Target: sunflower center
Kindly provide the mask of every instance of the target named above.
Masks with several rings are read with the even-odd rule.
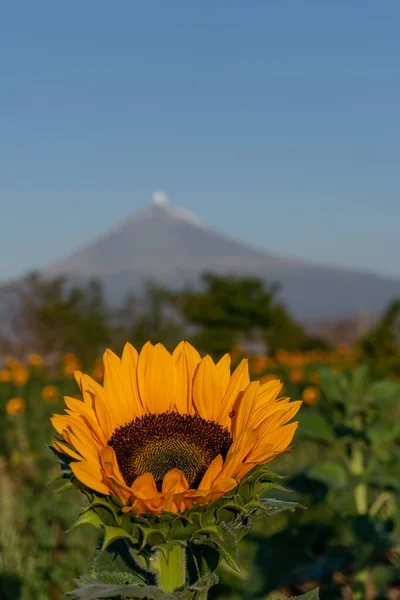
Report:
[[[225,458],[232,441],[229,431],[216,422],[204,420],[197,415],[182,414],[175,412],[168,412],[157,415],[151,414],[144,416],[116,429],[107,444],[114,448],[121,473],[127,485],[130,486],[137,477],[148,472],[152,474],[160,491],[165,473],[176,467],[184,473],[190,488],[197,487],[211,462],[219,453]]]

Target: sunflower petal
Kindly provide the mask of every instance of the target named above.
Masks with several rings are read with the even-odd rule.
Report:
[[[90,377],[86,375],[82,375],[80,379],[80,387],[84,402],[87,402],[93,409],[99,424],[106,438],[109,439],[117,425],[115,415],[112,410],[112,404],[108,402],[103,389],[99,384]]]
[[[85,485],[89,488],[93,490],[106,495],[110,495],[110,491],[108,487],[101,481],[101,474],[94,469],[85,460],[81,462],[75,462],[69,463],[72,471],[79,481]]]
[[[153,475],[150,473],[146,473],[141,475],[135,479],[131,486],[131,489],[137,497],[142,499],[151,498],[159,495],[155,481]]]
[[[234,439],[240,435],[242,431],[248,428],[253,410],[253,408],[257,400],[259,391],[259,381],[255,381],[250,383],[244,392],[239,395],[233,409],[234,414],[232,420],[232,431]]]
[[[222,401],[220,410],[216,420],[222,425],[230,427],[231,425],[231,420],[229,416],[237,399],[239,394],[247,388],[250,383],[250,380],[248,366],[248,359],[243,359],[232,374],[230,378]]]
[[[161,343],[154,346],[154,347],[148,359],[147,363],[146,375],[144,383],[144,398],[149,412],[155,414],[160,414],[172,409],[175,401],[175,369],[171,355]]]
[[[215,420],[214,414],[217,414],[222,398],[222,385],[217,373],[216,366],[210,356],[206,355],[199,364],[194,377],[193,390],[193,398],[194,404],[197,414],[205,420]]]
[[[131,400],[131,419],[142,417],[145,413],[144,408],[140,399],[137,376],[138,352],[130,343],[126,343],[124,347],[121,359],[121,374],[126,386],[129,391],[129,397]]]
[[[200,483],[198,487],[199,490],[209,490],[211,489],[215,479],[217,478],[221,471],[223,466],[223,458],[221,454],[217,455],[209,466],[204,474]]]
[[[119,498],[122,502],[126,503],[132,495],[132,491],[125,483],[119,468],[114,449],[107,445],[101,452],[101,461],[104,471],[103,479],[110,489],[113,494]]]
[[[137,376],[138,388],[141,402],[147,413],[146,405],[145,394],[145,381],[148,364],[151,355],[152,355],[154,348],[153,344],[151,342],[147,342],[142,348],[139,355],[138,359],[137,368]]]
[[[175,364],[176,379],[175,402],[175,407],[178,412],[182,414],[194,414],[193,402],[192,400],[193,378],[197,365],[201,362],[201,358],[198,352],[187,342],[181,342],[172,353],[172,357]]]
[[[55,440],[52,444],[55,449],[62,454],[64,454],[79,461],[82,461],[82,456],[78,454],[73,450],[71,449],[66,445],[62,443]]]
[[[109,400],[109,404],[112,404],[115,419],[117,425],[122,426],[132,420],[132,402],[124,385],[121,375],[121,361],[119,357],[108,349],[103,353],[104,369],[104,381],[103,385],[105,394]]]
[[[162,493],[167,494],[171,492],[175,493],[179,493],[184,492],[189,489],[189,486],[186,478],[184,474],[181,470],[174,468],[166,473],[163,480],[162,485]]]
[[[245,429],[233,443],[230,449],[229,449],[225,464],[220,475],[221,479],[228,477],[234,477],[240,464],[244,462],[251,453],[259,438],[259,434],[257,430],[253,429]],[[250,459],[248,459],[249,463]]]

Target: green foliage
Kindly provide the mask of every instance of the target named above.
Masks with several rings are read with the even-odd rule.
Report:
[[[57,374],[50,380],[42,369],[32,369],[26,386],[7,381],[0,383],[0,598],[7,600],[60,600],[83,571],[90,576],[79,580],[74,595],[79,598],[166,598],[198,600],[209,590],[209,600],[317,599],[318,591],[304,592],[320,585],[322,600],[364,599],[379,600],[397,596],[400,577],[400,383],[390,376],[398,372],[399,351],[395,341],[398,305],[391,306],[376,329],[360,346],[366,364],[356,364],[358,358],[328,358],[303,363],[301,354],[282,364],[276,359],[274,371],[285,381],[285,394],[299,399],[313,376],[322,398],[315,405],[303,405],[291,454],[278,458],[272,467],[288,476],[284,484],[293,491],[288,500],[278,479],[256,470],[239,488],[210,507],[195,508],[186,518],[168,514],[160,518],[146,514],[139,526],[127,514],[122,518],[119,505],[100,498],[82,510],[81,494],[71,489],[68,461],[63,460],[63,471],[57,485],[66,484],[67,493],[56,494],[48,482],[60,472],[46,446],[54,435],[48,418],[63,411],[62,394],[75,395],[75,382]],[[99,286],[68,289],[62,280],[44,280],[31,276],[19,298],[19,311],[10,321],[22,352],[33,350],[58,356],[69,349],[89,366],[109,341],[118,349],[128,339],[139,346],[147,340],[162,341],[170,348],[182,337],[182,317],[203,350],[220,355],[244,338],[264,339],[273,351],[279,348],[305,348],[309,343],[276,300],[275,289],[265,289],[255,280],[206,278],[203,292],[188,292],[179,297],[150,286],[145,297],[145,312],[134,299],[118,314],[108,315]],[[150,546],[168,556],[174,540],[189,542],[189,590],[171,593],[158,591]],[[24,414],[9,417],[4,409],[9,397],[22,396],[27,404]],[[41,400],[41,389],[49,382],[59,387],[60,397],[53,405]],[[304,380],[293,380],[291,370],[299,369]],[[100,538],[100,546],[91,565],[90,558]],[[293,512],[301,503],[307,510]],[[211,574],[217,568],[219,581]],[[316,339],[309,346],[317,347]]]
[[[397,374],[400,374],[400,361],[398,347],[398,339],[400,331],[400,301],[397,300],[390,303],[384,312],[375,328],[362,338],[359,342],[359,347],[365,360],[369,360],[374,369],[377,374],[385,374],[391,370],[395,370]]]
[[[18,290],[15,304],[17,308],[11,322],[13,326],[13,335],[25,346],[24,350],[33,348],[42,355],[69,352],[77,354],[84,363],[89,364],[93,362],[100,352],[111,340],[110,317],[104,302],[101,285],[95,281],[90,281],[86,287],[68,287],[66,278],[61,277],[46,279],[34,273],[26,277]]]
[[[154,343],[163,343],[167,348],[171,349],[180,341],[182,333],[182,327],[172,307],[172,296],[168,290],[158,285],[148,284],[143,297],[139,298],[130,297],[114,316],[114,337],[117,347],[121,348],[128,339],[135,347],[140,348],[148,341]]]
[[[282,347],[290,349],[297,348],[303,336],[302,328],[290,318],[285,308],[276,302],[277,285],[267,289],[260,279],[246,277],[236,278],[205,274],[203,278],[204,289],[200,291],[188,291],[175,295],[175,305],[188,323],[197,328],[197,333],[191,338],[196,347],[215,355],[220,355],[228,352],[244,338],[264,340],[273,351]]]

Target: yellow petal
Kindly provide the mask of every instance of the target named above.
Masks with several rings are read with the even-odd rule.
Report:
[[[131,489],[126,485],[119,468],[114,449],[107,445],[101,452],[101,462],[104,470],[103,477],[104,482],[107,484],[113,494],[119,498],[124,503],[126,503],[132,495]]]
[[[276,429],[263,438],[260,438],[259,444],[257,444],[249,455],[247,459],[248,462],[255,462],[258,464],[262,464],[269,461],[277,455],[285,451],[291,442],[298,426],[298,422],[295,422]]]
[[[147,413],[147,402],[145,396],[145,388],[146,376],[148,365],[149,360],[154,351],[154,347],[151,342],[147,342],[142,348],[139,355],[138,359],[137,368],[137,376],[138,388],[141,402]]]
[[[143,387],[144,391],[144,400],[149,412],[155,414],[160,414],[172,409],[175,402],[175,367],[171,355],[162,344],[156,344],[148,359],[145,379]]]
[[[250,383],[244,392],[238,397],[233,409],[234,414],[232,418],[232,430],[234,439],[238,437],[242,431],[250,427],[249,423],[252,412],[259,393],[259,381],[255,381]]]
[[[93,490],[106,495],[110,495],[110,491],[108,487],[101,481],[101,476],[86,462],[74,462],[70,463],[70,467],[72,471],[79,481],[80,481],[89,488]]]
[[[289,445],[292,441],[295,433],[298,427],[299,422],[293,422],[282,427],[279,433],[279,438],[276,442],[273,449],[277,452],[281,452],[287,449]]]
[[[251,417],[251,423],[253,427],[259,427],[264,420],[275,412],[279,411],[283,408],[290,402],[290,398],[280,398],[262,405],[259,404],[257,408],[254,411]]]
[[[159,495],[155,482],[153,475],[150,473],[145,473],[135,479],[131,486],[132,492],[138,497],[144,499],[151,498],[155,496]]]
[[[194,410],[192,398],[193,381],[194,375],[197,365],[201,362],[201,358],[198,352],[187,342],[181,342],[172,353],[172,357],[175,364],[176,381],[175,400],[175,407],[178,412],[182,414],[194,414]]]
[[[216,366],[211,358],[208,354],[201,361],[195,373],[193,387],[193,399],[195,408],[200,417],[206,420],[215,420],[216,416],[219,412],[222,399],[222,384],[216,371]]]
[[[267,436],[270,431],[275,429],[285,424],[293,418],[297,413],[302,403],[301,401],[295,401],[280,408],[278,403],[278,408],[272,412],[259,424],[258,428],[259,430],[260,440]]]
[[[220,475],[221,479],[225,477],[234,477],[240,464],[246,460],[257,443],[259,436],[258,431],[253,429],[248,429],[243,431],[233,443],[229,450],[223,469]]]
[[[68,417],[64,415],[52,415],[54,416],[50,419],[53,426],[57,432],[61,435],[63,431],[67,428],[71,421],[70,417]]]
[[[132,419],[142,417],[145,413],[140,397],[138,386],[137,374],[138,354],[137,350],[129,343],[126,343],[122,354],[121,363],[121,373],[124,381],[129,390],[132,406]]]
[[[217,422],[224,426],[231,427],[231,420],[229,416],[230,412],[231,412],[240,392],[246,389],[250,382],[248,367],[248,359],[243,359],[232,374],[229,380],[226,391],[223,398],[220,411],[217,417]]]
[[[78,454],[66,445],[62,443],[57,441],[53,441],[52,446],[59,452],[80,461],[82,460],[82,456]]]
[[[80,378],[79,383],[84,402],[87,402],[93,409],[99,424],[106,438],[109,439],[117,426],[115,413],[112,410],[112,405],[108,403],[103,388],[89,376],[83,374]]]
[[[70,444],[88,461],[92,461],[98,464],[99,458],[99,449],[96,443],[84,427],[80,427],[76,424],[63,431],[63,438]]]
[[[215,479],[217,478],[221,471],[223,466],[223,458],[220,454],[216,456],[207,469],[198,487],[199,490],[210,490],[212,487]]]
[[[275,400],[282,389],[284,385],[277,379],[268,381],[260,386],[260,389],[255,409],[258,409],[259,406],[266,406]]]
[[[257,467],[257,463],[249,463],[245,462],[247,463],[243,463],[237,467],[236,472],[236,480],[240,482],[256,465]]]
[[[185,491],[189,489],[188,483],[184,474],[181,470],[174,468],[166,473],[163,480],[162,487],[162,493],[165,494],[172,492],[175,493],[180,493]]]
[[[103,387],[109,404],[112,404],[114,416],[117,425],[122,426],[126,424],[132,420],[132,404],[131,399],[127,393],[128,386],[124,384],[121,375],[121,361],[119,357],[108,349],[103,353],[104,369],[104,380]]]
[[[67,414],[71,415],[78,416],[90,430],[92,435],[95,437],[101,446],[105,444],[107,440],[102,429],[99,424],[95,411],[85,402],[67,396],[63,398],[69,410],[66,410]]]
[[[221,394],[222,398],[225,395],[231,374],[230,371],[231,362],[231,358],[229,354],[225,354],[216,364],[216,368],[215,368],[217,376],[221,382]]]

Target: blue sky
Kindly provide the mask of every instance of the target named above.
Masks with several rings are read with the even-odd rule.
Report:
[[[216,228],[263,249],[332,264],[352,266],[400,277],[400,67],[400,1],[337,0],[329,3],[318,0],[231,0],[192,2],[177,0],[55,2],[51,0],[6,0],[0,6],[0,254],[0,279],[52,263],[119,222],[150,199],[154,189],[164,189],[173,204],[187,208]]]

